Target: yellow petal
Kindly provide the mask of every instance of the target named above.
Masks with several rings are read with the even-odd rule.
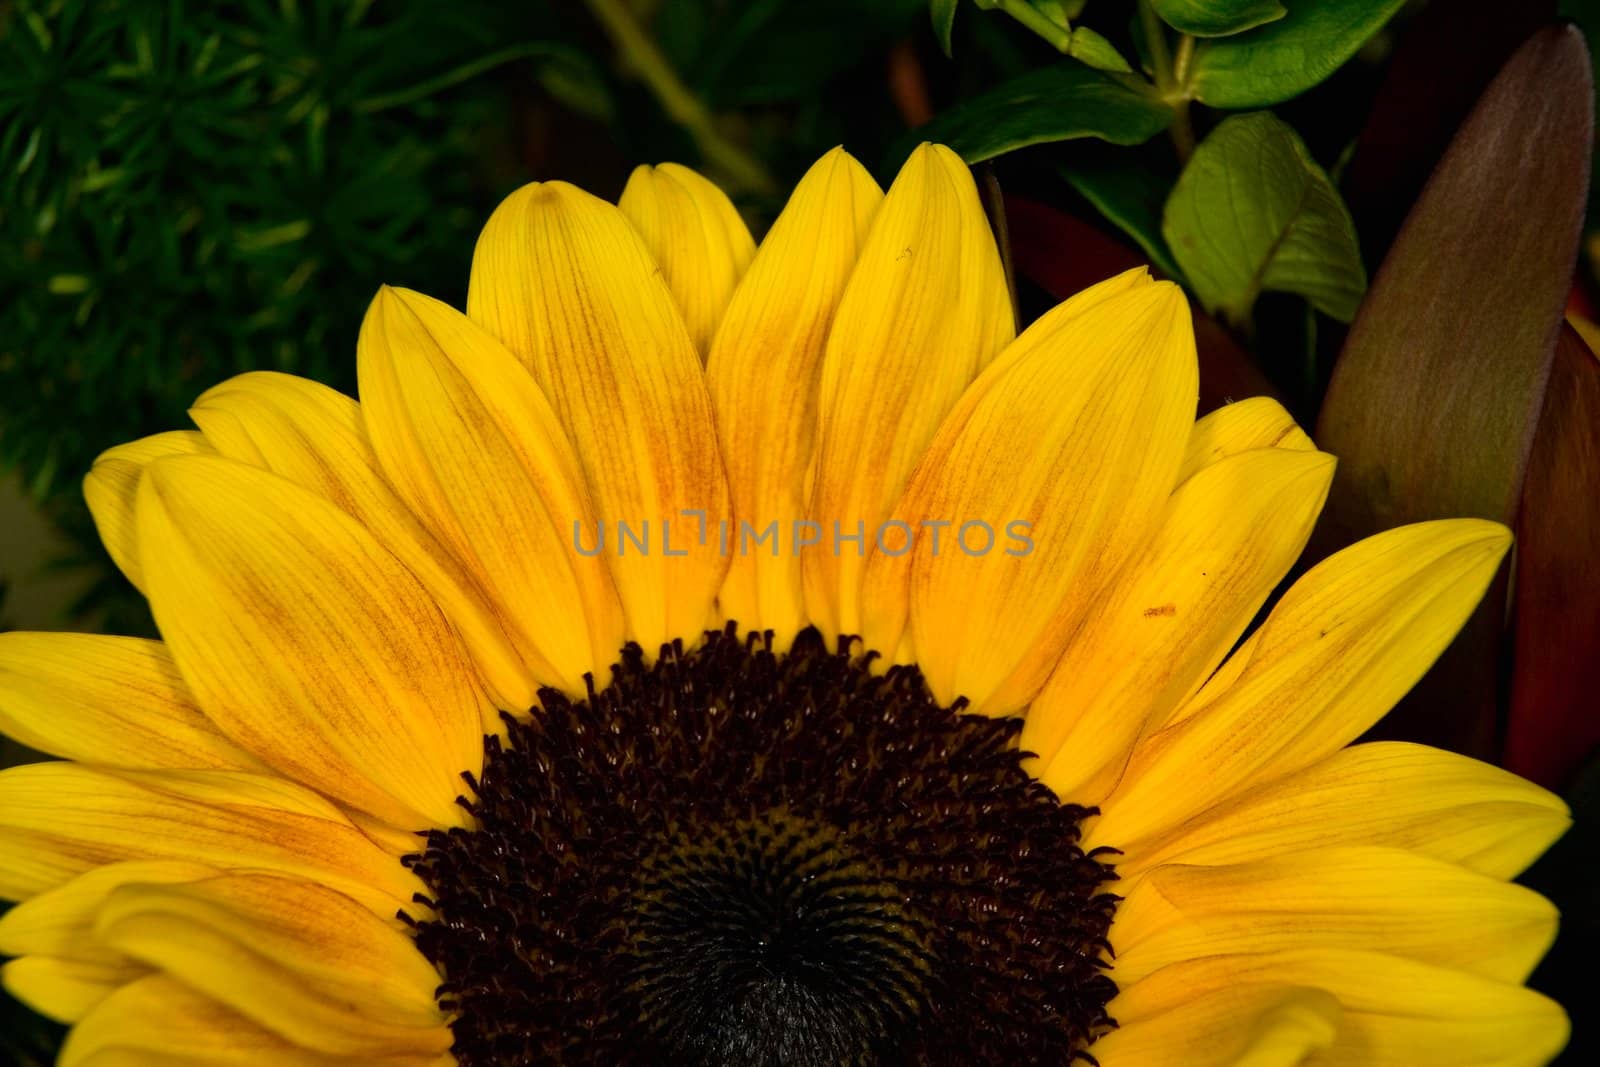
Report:
[[[1323,991],[1277,983],[1253,983],[1222,988],[1198,997],[1174,981],[1150,980],[1128,989],[1112,1002],[1110,1010],[1122,1025],[1093,1044],[1090,1050],[1100,1067],[1296,1067],[1311,1053],[1332,1046],[1342,1013],[1336,998]]]
[[[1517,876],[1567,830],[1572,819],[1561,798],[1500,768],[1439,749],[1401,742],[1378,742],[1352,746],[1294,776],[1245,794],[1122,856],[1118,870],[1128,877],[1161,861],[1200,864],[1243,863],[1310,849],[1360,844],[1402,848],[1504,880]]]
[[[1225,405],[1198,419],[1192,428],[1178,477],[1180,482],[1187,479],[1204,467],[1241,452],[1259,449],[1312,450],[1315,446],[1289,413],[1274,398],[1254,397]]]
[[[474,256],[467,313],[508,346],[527,365],[555,408],[582,465],[598,520],[606,525],[606,556],[613,572],[631,637],[652,653],[671,638],[697,638],[712,615],[712,603],[728,564],[711,534],[729,518],[728,494],[701,362],[670,294],[644,244],[618,209],[563,182],[526,185],[504,201],[486,224]],[[635,551],[619,543],[619,522],[637,534],[649,522],[649,551]],[[592,547],[596,531],[589,531],[583,543]]]
[[[862,632],[861,583],[868,543],[889,513],[934,433],[968,385],[1014,336],[1014,318],[1000,260],[971,175],[959,157],[943,146],[923,145],[909,157],[875,215],[856,268],[841,299],[823,357],[815,475],[808,516],[821,529],[821,543],[802,554],[807,614],[826,636]]]
[[[245,1017],[301,1046],[336,1055],[441,1053],[452,1041],[433,993],[441,978],[410,938],[352,900],[324,887],[280,876],[241,874],[182,884],[122,886],[111,894],[99,914],[95,933],[106,944],[210,994]]]
[[[59,959],[44,956],[31,956],[9,961],[0,967],[0,986],[30,1008],[57,1022],[70,1024],[82,1018],[121,986],[148,973],[148,967],[127,962],[112,964]]]
[[[124,986],[99,1005],[70,1032],[60,1054],[57,1067],[261,1067],[264,1063],[277,1067],[450,1067],[454,1061],[447,1057],[347,1057],[322,1054],[295,1045],[168,975],[153,975]]]
[[[959,437],[995,383],[1004,380],[1016,364],[1037,357],[1038,345],[1101,304],[1152,284],[1147,269],[1136,267],[1079,292],[1043,316],[1020,340],[1009,345],[985,370],[978,381],[961,395],[914,473],[911,486],[897,503],[895,518],[919,532],[906,513],[917,502],[909,497],[912,488],[925,495],[934,473],[934,459],[947,454],[952,443]],[[871,548],[863,580],[861,636],[866,647],[887,655],[895,649],[894,662],[911,663],[917,656],[908,621],[913,557],[896,542],[894,532],[888,532],[882,551],[875,543]],[[950,526],[959,524],[947,517],[935,516],[920,532],[930,553],[937,537],[940,552],[954,551]],[[1021,543],[1008,542],[1013,549]]]
[[[144,587],[137,545],[134,510],[137,490],[144,467],[155,459],[167,456],[209,453],[214,451],[201,434],[193,431],[173,431],[154,435],[109,449],[97,458],[83,485],[84,497],[108,554],[131,583],[142,592]]]
[[[129,768],[214,768],[260,771],[262,764],[230,741],[205,717],[186,688],[166,647],[158,641],[112,636],[17,631],[0,634],[0,731],[31,747],[64,758]]]
[[[457,629],[500,707],[517,710],[531,705],[538,684],[511,643],[504,626],[476,578],[421,525],[386,482],[364,425],[361,407],[356,401],[320,383],[276,372],[256,371],[236,376],[203,393],[189,413],[222,455],[261,466],[327,498],[361,523],[418,578]]]
[[[98,941],[94,934],[94,923],[99,910],[112,890],[131,883],[162,883],[191,881],[216,875],[217,869],[201,864],[167,861],[129,861],[93,868],[65,883],[19,903],[0,916],[0,955],[17,956],[30,955],[113,965],[127,959]]]
[[[1322,849],[1227,866],[1162,865],[1134,880],[1118,910],[1111,940],[1117,949],[1114,977],[1119,984],[1135,982],[1168,964],[1213,954],[1268,952],[1289,949],[1337,948],[1379,951],[1469,971],[1512,984],[1523,982],[1548,949],[1556,933],[1557,912],[1536,892],[1441,861],[1391,848],[1357,847]]]
[[[1019,747],[1040,756],[1033,773],[1060,795],[1086,805],[1097,804],[1114,787],[1138,738],[1193,693],[1218,665],[1302,550],[1324,501],[1334,469],[1333,457],[1318,452],[1263,449],[1236,454],[1205,467],[1172,495],[1166,516],[1140,557],[1073,638],[1043,690],[1029,706]]]
[[[461,772],[481,769],[483,699],[454,633],[419,583],[355,521],[321,497],[270,473],[222,458],[196,456],[161,460],[149,467],[140,490],[139,529],[153,613],[187,683],[209,718],[242,747],[285,774],[391,823],[421,829],[460,821]]]
[[[1136,286],[1077,312],[1069,302],[1031,327],[976,384],[935,438],[895,514],[916,528],[947,521],[943,545],[924,535],[901,557],[909,567],[909,614],[916,656],[934,694],[945,703],[964,695],[975,710],[1004,715],[1024,706],[1044,681],[1072,630],[1096,601],[1104,584],[1148,538],[1167,500],[1193,416],[1198,376],[1187,307],[1180,290],[1168,282]]]
[[[883,193],[864,168],[841,149],[834,149],[809,170],[769,232],[732,301],[711,350],[707,369],[739,537],[719,599],[725,615],[750,631],[774,630],[781,647],[806,625],[799,554],[794,550],[795,522],[806,516],[806,473],[813,457],[823,352],[835,312]],[[751,542],[775,522],[779,525],[770,547]]]
[[[1215,955],[1174,965],[1152,975],[1112,1002],[1113,1014],[1123,997],[1131,997],[1146,983],[1159,982],[1193,999],[1224,988],[1256,983],[1321,988],[1337,998],[1343,1010],[1334,1044],[1308,1061],[1323,1067],[1414,1067],[1437,1064],[1453,1067],[1542,1067],[1565,1045],[1569,1029],[1562,1007],[1537,992],[1462,971],[1375,952],[1328,949],[1241,955]]]
[[[1151,731],[1162,726],[1169,726],[1188,718],[1205,708],[1241,677],[1253,658],[1261,633],[1259,627],[1241,641],[1203,684],[1195,694],[1172,709],[1161,719],[1150,722],[1146,728]]]
[[[1284,596],[1263,625],[1250,662],[1235,682],[1204,707],[1145,739],[1137,748],[1118,788],[1103,805],[1104,814],[1089,834],[1094,843],[1130,847],[1147,835],[1165,830],[1248,788],[1302,770],[1350,743],[1386,713],[1431,665],[1476,606],[1510,543],[1509,533],[1496,523],[1464,519],[1419,524],[1383,532],[1330,557],[1306,574]]]
[[[734,205],[720,188],[696,172],[674,163],[638,167],[633,171],[617,205],[634,226],[659,265],[698,352],[706,355],[733,292],[756,252],[754,241]]]
[[[574,527],[593,529],[594,517],[577,460],[547,401],[526,371],[504,347],[459,312],[420,293],[385,287],[376,297],[363,324],[358,347],[361,390],[371,441],[392,483],[458,556],[471,561],[510,627],[537,683],[582,694],[586,672],[603,678],[624,642],[621,608],[604,559],[582,555],[576,548]],[[530,692],[509,710],[521,710],[533,704]]]
[[[114,772],[120,778],[153,791],[215,806],[244,805],[300,814],[338,823],[353,822],[340,807],[321,794],[273,773],[254,774],[215,770],[177,770],[147,771],[119,770]]]
[[[327,803],[304,789],[301,799],[285,799],[297,789],[290,782],[268,786],[257,776],[238,774],[237,801],[224,803],[200,801],[171,792],[159,792],[117,775],[69,763],[43,763],[0,770],[0,827],[8,846],[0,852],[0,899],[23,900],[64,884],[95,867],[126,861],[172,861],[229,869],[258,869],[282,872],[329,885],[362,902],[376,914],[389,918],[423,888],[419,880],[348,822],[310,814]]]

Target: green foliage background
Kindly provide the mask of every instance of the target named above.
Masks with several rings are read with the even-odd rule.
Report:
[[[145,605],[104,556],[79,495],[79,482],[100,450],[145,434],[186,426],[185,408],[205,387],[242,370],[272,367],[353,389],[355,329],[379,283],[405,284],[459,304],[477,229],[499,198],[527,179],[564,178],[614,198],[634,163],[682,160],[724,181],[759,233],[792,182],[821,153],[841,142],[886,179],[917,139],[939,139],[993,166],[1007,187],[1067,209],[1146,254],[1248,347],[1301,413],[1314,412],[1330,354],[1376,262],[1339,192],[1339,177],[1377,92],[1399,28],[1423,5],[1394,0],[710,0],[383,0],[0,0],[0,473],[14,474],[74,547],[61,565],[89,570],[95,581],[67,619],[121,634],[153,631]],[[8,1002],[0,1019],[0,1060],[43,1062],[59,1035]],[[617,28],[620,20],[649,42],[644,51]],[[1593,23],[1591,4],[1568,1],[1567,9]]]
[[[615,195],[631,161],[698,158],[693,141],[670,122],[654,99],[613,62],[610,45],[593,18],[577,3],[292,0],[213,3],[176,0],[59,0],[0,4],[0,469],[14,472],[78,548],[72,561],[94,568],[99,578],[73,614],[125,633],[149,629],[143,607],[102,554],[78,494],[78,481],[101,449],[145,434],[186,425],[185,406],[208,385],[247,368],[275,368],[353,388],[353,340],[362,310],[379,283],[396,282],[459,301],[476,231],[499,197],[530,177],[565,177]],[[711,109],[738,109],[738,136],[785,176],[874,120],[895,121],[887,102],[872,114],[841,104],[855,68],[926,15],[916,0],[861,5],[841,0],[796,4],[667,0],[637,14],[660,28],[661,47]]]

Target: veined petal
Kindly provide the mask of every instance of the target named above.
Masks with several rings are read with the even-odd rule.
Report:
[[[59,1023],[70,1024],[79,1020],[123,985],[148,973],[148,967],[129,961],[106,963],[38,956],[29,956],[6,962],[0,969],[0,986],[30,1008]]]
[[[1299,771],[1333,754],[1381,718],[1432,664],[1479,602],[1511,541],[1508,532],[1496,523],[1462,518],[1419,524],[1382,532],[1334,555],[1311,570],[1288,591],[1264,623],[1245,671],[1201,710],[1185,715],[1140,743],[1119,786],[1103,806],[1104,814],[1089,831],[1090,843],[1129,848],[1148,835],[1166,830],[1249,787]]]
[[[161,642],[136,638],[68,633],[15,632],[0,633],[0,731],[31,747],[67,759],[136,769],[177,768],[265,769],[259,761],[229,740],[206,718],[187,689],[167,648]]]
[[[332,1054],[437,1054],[447,1049],[452,1039],[433,995],[441,977],[419,952],[411,938],[344,895],[318,885],[278,876],[239,873],[180,885],[125,885],[111,893],[97,918],[96,935],[106,944],[208,993],[245,1017],[301,1046]]]
[[[1306,770],[1219,806],[1124,854],[1117,869],[1129,878],[1157,863],[1216,864],[1246,863],[1310,849],[1361,844],[1401,848],[1504,880],[1517,876],[1565,832],[1572,822],[1567,806],[1557,795],[1491,764],[1426,746],[1399,742],[1376,742],[1351,746]]]
[[[1325,498],[1334,471],[1334,458],[1320,452],[1261,449],[1232,455],[1202,469],[1173,493],[1164,519],[1140,557],[1073,638],[1046,685],[1029,706],[1019,747],[1039,756],[1034,773],[1060,795],[1086,805],[1097,804],[1114,787],[1138,738],[1189,697],[1216,668],[1304,547]]]
[[[913,472],[912,485],[930,482],[930,472],[924,469],[932,454],[947,455],[951,443],[960,437],[993,384],[1003,379],[1017,363],[1037,357],[1037,345],[1101,304],[1152,284],[1147,268],[1136,268],[1118,274],[1072,296],[1037,321],[1022,338],[1007,346],[973,386],[966,390],[940,426],[934,445],[923,456],[918,468]],[[895,662],[909,663],[915,659],[915,649],[909,624],[909,589],[913,560],[909,552],[899,551],[892,532],[883,549],[872,545],[863,582],[861,636],[866,647],[887,655],[893,650]],[[911,529],[926,540],[928,550],[933,552],[935,535],[944,552],[951,551],[950,518],[935,516],[931,522],[946,524]],[[906,523],[910,489],[897,503],[896,518]]]
[[[1090,1050],[1101,1067],[1297,1067],[1311,1054],[1332,1046],[1342,1014],[1337,999],[1324,991],[1278,983],[1252,983],[1220,988],[1198,997],[1176,982],[1157,979],[1139,983],[1112,1001],[1111,1010],[1120,1027],[1096,1041]]]
[[[386,287],[376,297],[363,324],[358,347],[360,381],[369,434],[391,482],[461,558],[471,560],[510,625],[535,680],[581,694],[586,672],[602,678],[623,643],[622,609],[604,559],[579,554],[575,528],[592,531],[595,521],[577,460],[547,400],[524,369],[500,343],[453,308],[416,292]],[[511,711],[532,707],[534,693],[524,693]]]
[[[321,794],[274,773],[256,774],[214,770],[164,770],[160,772],[117,770],[118,777],[153,791],[202,803],[222,806],[241,805],[301,814],[337,823],[354,822],[337,804]]]
[[[709,620],[727,562],[706,535],[728,519],[729,500],[703,368],[671,295],[642,241],[617,208],[562,182],[525,185],[499,205],[481,235],[473,261],[467,313],[502,341],[528,366],[554,407],[581,462],[598,519],[609,528],[611,549],[606,549],[631,636],[650,654],[672,638],[697,638]],[[654,533],[648,551],[623,550],[619,522],[638,534],[645,522]]]
[[[268,472],[222,458],[197,456],[161,460],[149,467],[140,489],[139,528],[153,613],[190,689],[213,722],[242,747],[287,775],[398,826],[451,826],[463,817],[453,800],[461,791],[459,774],[481,769],[483,699],[453,631],[419,583],[354,520],[323,498]]]
[[[1169,964],[1208,955],[1320,948],[1376,950],[1472,972],[1501,981],[1521,984],[1550,947],[1556,932],[1557,910],[1534,891],[1442,861],[1391,848],[1358,847],[1321,849],[1226,866],[1161,865],[1133,881],[1118,909],[1114,941],[1117,953],[1114,975],[1119,984],[1133,983]]]
[[[1013,338],[1016,326],[1001,263],[970,172],[957,155],[942,146],[922,145],[907,160],[874,217],[855,270],[840,301],[823,357],[815,475],[808,516],[820,527],[822,542],[802,554],[807,615],[826,637],[862,631],[861,583],[868,543],[890,511],[941,422],[973,379]]]
[[[176,861],[129,861],[93,868],[67,882],[18,903],[0,917],[0,956],[44,956],[109,965],[125,962],[126,956],[100,943],[93,934],[96,915],[110,893],[124,884],[185,882],[215,876],[218,869],[206,865]]]
[[[258,776],[240,775],[236,802],[199,801],[175,793],[155,791],[124,777],[71,763],[42,763],[0,770],[0,826],[8,846],[0,852],[0,899],[23,900],[64,884],[96,867],[130,860],[183,862],[225,869],[259,869],[286,873],[337,888],[386,919],[411,902],[423,883],[348,822],[306,813],[326,801],[287,782],[268,788]],[[272,803],[267,796],[299,791],[305,798]]]
[[[1323,989],[1337,998],[1343,1010],[1333,1045],[1312,1058],[1311,1063],[1368,1067],[1416,1067],[1420,1064],[1449,1064],[1453,1067],[1542,1067],[1565,1045],[1569,1030],[1565,1013],[1553,1000],[1531,990],[1462,971],[1375,952],[1329,949],[1309,949],[1245,955],[1214,955],[1165,967],[1111,1002],[1112,1013],[1146,983],[1160,982],[1194,999],[1231,986],[1274,983]]]
[[[672,162],[653,167],[640,165],[632,173],[617,204],[659,264],[697,351],[707,355],[717,328],[737,284],[756,254],[755,244],[738,211],[719,187],[691,169]]]
[[[1187,700],[1172,708],[1162,721],[1154,721],[1146,725],[1149,730],[1172,725],[1182,721],[1207,706],[1241,677],[1252,660],[1261,635],[1260,627],[1242,639],[1232,652],[1205,681],[1197,692]]]
[[[965,695],[974,710],[995,714],[1013,713],[1029,701],[1054,665],[1066,641],[1108,582],[1149,537],[1169,496],[1191,423],[1197,392],[1197,368],[1186,302],[1172,283],[1141,284],[1080,311],[1066,304],[1031,327],[974,386],[931,445],[895,514],[916,529],[940,521],[950,523],[942,546],[923,535],[905,556],[909,563],[909,615],[916,655],[933,693],[944,703]]]
[[[807,623],[794,524],[806,516],[806,475],[814,453],[823,352],[836,309],[883,194],[866,170],[842,149],[835,149],[811,167],[772,227],[735,294],[711,349],[707,372],[729,482],[738,539],[719,599],[723,612],[746,630],[774,630],[782,647]],[[744,540],[761,536],[773,522],[778,523],[771,549]]]
[[[1236,454],[1257,449],[1311,450],[1316,448],[1311,440],[1278,401],[1268,397],[1254,397],[1225,405],[1196,420],[1189,437],[1178,477],[1181,483],[1204,467]]]
[[[84,497],[102,541],[115,564],[135,587],[144,592],[135,525],[135,499],[143,469],[153,460],[168,456],[210,453],[214,451],[202,434],[194,431],[172,431],[154,435],[111,448],[97,458],[83,484]]]
[[[189,413],[209,441],[224,456],[261,466],[327,498],[361,523],[418,578],[456,628],[499,706],[514,709],[530,706],[538,683],[513,647],[504,623],[491,606],[477,578],[424,528],[386,482],[364,425],[361,406],[354,400],[322,384],[278,372],[258,371],[238,375],[203,393]]]
[[[454,1062],[450,1057],[334,1056],[299,1047],[168,975],[150,975],[121,988],[92,1011],[66,1036],[57,1067],[256,1067],[270,1063],[275,1067],[447,1067]]]

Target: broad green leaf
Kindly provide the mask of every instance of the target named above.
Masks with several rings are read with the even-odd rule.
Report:
[[[1200,37],[1215,37],[1236,34],[1283,18],[1287,11],[1278,0],[1151,0],[1151,4],[1164,22],[1181,32]]]
[[[1264,289],[1304,295],[1316,308],[1343,322],[1352,318],[1367,284],[1351,217],[1335,189],[1292,128],[1265,111],[1226,119],[1199,145],[1179,178],[1166,205],[1162,232],[1197,295],[1208,310],[1218,310],[1235,322],[1247,321],[1256,298]]]
[[[1118,157],[1078,161],[1061,168],[1061,175],[1105,217],[1136,242],[1156,267],[1169,277],[1182,281],[1183,277],[1161,233],[1162,208],[1171,189],[1171,177]]]
[[[1319,84],[1347,61],[1404,4],[1404,0],[1289,0],[1287,16],[1238,36],[1201,41],[1195,49],[1189,83],[1194,98],[1217,108],[1234,109],[1264,107],[1286,101]]]
[[[916,140],[946,143],[972,164],[1030,145],[1089,137],[1123,145],[1140,144],[1167,127],[1172,118],[1171,108],[1142,88],[1136,79],[1095,70],[1071,61],[1030,72],[950,109],[914,132]],[[909,152],[909,144],[895,162]]]
[[[952,31],[957,8],[961,0],[930,0],[930,14],[935,35],[946,57],[953,56],[952,45]]]

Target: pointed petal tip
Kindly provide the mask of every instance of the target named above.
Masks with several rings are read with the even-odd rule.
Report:
[[[490,215],[490,224],[503,212],[529,210],[539,208],[552,208],[557,209],[591,203],[614,207],[610,203],[599,198],[578,186],[562,180],[528,182],[514,190],[505,197]],[[642,173],[650,175],[654,169],[648,165],[640,164],[632,173],[630,180]]]

